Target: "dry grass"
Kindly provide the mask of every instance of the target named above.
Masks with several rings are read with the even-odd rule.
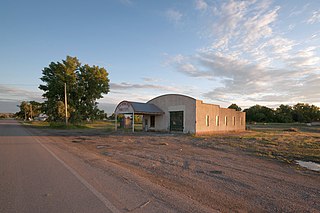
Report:
[[[320,126],[315,126],[311,127],[304,124],[257,124],[248,126],[250,130],[240,133],[215,134],[210,136],[195,137],[198,138],[193,145],[198,147],[224,150],[233,149],[238,149],[254,155],[281,160],[281,161],[290,163],[296,160],[312,161],[315,162],[320,163]],[[95,129],[109,132],[114,130],[114,121],[98,121],[91,123],[85,123],[80,126],[75,126],[67,128],[68,129],[86,128],[94,130]],[[27,122],[28,125],[44,128],[51,127],[56,128],[47,122],[33,121],[31,122]],[[142,131],[142,124],[136,124],[135,129],[137,132]],[[118,129],[119,132],[131,132],[131,129]]]
[[[209,137],[203,137],[206,139],[201,142],[201,146],[214,148],[218,149],[231,148],[239,149],[256,155],[280,160],[289,163],[295,160],[313,161],[314,162],[320,163],[320,127],[309,127],[301,124],[297,125],[279,124],[270,124],[266,125],[258,125],[249,127],[252,130],[237,134],[217,135],[213,135]]]

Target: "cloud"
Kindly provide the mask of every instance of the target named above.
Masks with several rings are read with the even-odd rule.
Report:
[[[319,102],[319,94],[313,91],[319,91],[320,83],[319,77],[320,73],[320,59],[317,55],[318,46],[307,45],[309,41],[295,41],[285,36],[285,33],[275,30],[280,10],[279,6],[271,4],[271,1],[235,1],[231,0],[220,4],[217,9],[218,13],[214,12],[208,18],[212,18],[212,23],[207,27],[212,30],[210,34],[213,39],[212,44],[198,50],[192,55],[185,56],[180,54],[173,56],[169,59],[169,64],[174,67],[176,71],[193,78],[205,79],[211,81],[221,82],[222,86],[212,87],[211,91],[204,92],[202,96],[207,99],[217,101],[231,102],[238,100],[244,103],[248,102],[261,102],[273,105],[277,102],[279,103],[288,102],[292,103],[302,101]],[[314,18],[318,13],[314,12]],[[213,7],[213,5],[208,5],[208,7]]]
[[[173,9],[168,9],[165,14],[167,18],[171,21],[175,23],[179,23],[181,19],[183,16],[181,12],[177,10]]]
[[[143,84],[132,83],[124,82],[119,83],[110,83],[110,93],[103,98],[98,100],[103,109],[105,109],[107,113],[112,113],[117,104],[124,100],[142,102],[146,102],[157,96],[164,94],[172,93],[187,94],[191,94],[192,87],[187,88],[187,89],[181,86],[174,85],[172,86],[165,86],[157,84],[149,84],[151,83]]]
[[[196,9],[199,10],[204,10],[202,11],[207,10],[208,6],[208,5],[205,0],[196,0],[195,5],[196,3]]]
[[[289,63],[290,62],[292,67],[295,67],[300,69],[303,68],[308,68],[312,70],[313,67],[319,70],[320,62],[320,57],[316,56],[315,50],[316,52],[317,47],[313,46],[309,46],[309,47],[302,50],[299,50],[294,56],[289,59]]]
[[[297,16],[301,14],[305,13],[305,12],[310,5],[308,2],[307,4],[305,4],[302,8],[298,7],[294,7],[291,11],[289,17]]]
[[[159,82],[160,80],[161,79],[147,77],[143,77],[142,80],[146,82]]]
[[[18,109],[17,105],[20,105],[20,102],[16,101],[8,100],[0,100],[0,113],[14,113],[19,111],[19,107]]]
[[[40,91],[36,91],[25,89],[19,88],[12,86],[0,85],[0,100],[5,100],[20,101],[25,100],[32,101],[30,100],[41,101],[42,99],[42,94]]]
[[[154,84],[135,84],[124,82],[120,83],[110,83],[110,89],[115,92],[123,90],[130,90],[147,89],[153,89],[162,91],[175,92],[179,92],[179,90],[177,87],[169,86],[165,86]]]
[[[316,10],[318,11],[314,11],[312,14],[312,15],[307,21],[308,24],[314,24],[320,22],[320,10]]]

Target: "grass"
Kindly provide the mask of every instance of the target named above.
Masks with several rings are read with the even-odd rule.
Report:
[[[113,131],[115,129],[115,125],[114,121],[110,121],[108,120],[106,121],[105,121],[83,122],[78,124],[72,124],[70,123],[66,126],[64,122],[56,122],[36,121],[29,121],[21,122],[25,125],[27,125],[39,128],[43,128],[64,129],[97,129],[109,131]],[[136,123],[135,126],[135,131],[142,131],[142,124]],[[125,132],[130,132],[133,130],[130,128],[120,128],[120,124],[118,121],[118,129],[120,129],[124,131]]]
[[[62,129],[80,129],[89,128],[85,125],[81,124],[69,124],[67,125],[63,122],[55,122],[37,121],[23,121],[22,124],[38,128],[45,128]]]
[[[206,147],[219,148],[226,146],[242,150],[259,156],[276,159],[290,163],[296,160],[311,161],[318,163],[320,163],[320,127],[309,127],[303,124],[260,124],[256,125],[252,125],[249,131],[239,134],[214,135],[207,138],[206,142],[202,145]]]
[[[50,127],[50,123],[45,121],[23,121],[21,122],[24,126],[25,125],[36,127]]]

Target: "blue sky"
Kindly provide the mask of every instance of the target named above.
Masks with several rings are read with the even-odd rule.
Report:
[[[178,93],[187,95],[226,107],[235,102],[243,108],[258,104],[275,107],[281,104],[295,104],[300,101],[320,106],[320,1],[291,1],[251,0],[247,1],[189,0],[163,0],[159,1],[145,0],[51,0],[1,0],[0,7],[0,112],[17,110],[14,106],[22,100],[41,100],[42,91],[37,89],[43,69],[51,62],[61,61],[68,55],[78,57],[83,64],[98,65],[106,68],[109,72],[111,91],[100,100],[101,107],[109,113],[113,111],[116,104],[123,100],[138,101],[144,102],[156,96],[168,93]]]

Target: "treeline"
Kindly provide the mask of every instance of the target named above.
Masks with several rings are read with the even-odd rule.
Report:
[[[0,113],[0,119],[14,118],[15,117],[14,113]]]
[[[320,121],[320,108],[314,105],[310,105],[305,103],[298,103],[294,106],[284,105],[280,105],[278,108],[274,109],[266,107],[267,106],[256,105],[242,111],[246,112],[246,118],[247,122],[258,122],[273,123],[271,122],[278,123],[290,123],[294,122],[305,123]]]
[[[20,110],[15,115],[15,117],[26,120],[40,120],[44,118],[44,117],[48,118],[49,121],[54,121],[47,116],[46,111],[47,107],[46,102],[42,103],[41,103],[34,101],[22,101],[20,105],[18,105],[18,106]],[[107,114],[102,110],[96,109],[95,113],[91,115],[90,119],[88,118],[90,117],[86,117],[86,120],[91,120],[91,121],[96,120],[102,120],[106,118],[107,118]],[[57,109],[58,113],[58,114],[61,118],[62,122],[64,117],[65,116],[64,111],[64,106]]]

